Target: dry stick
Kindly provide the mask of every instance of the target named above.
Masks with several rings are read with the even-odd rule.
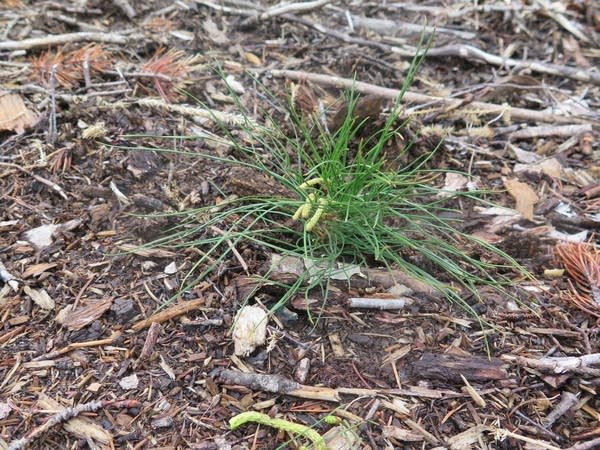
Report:
[[[482,13],[497,12],[507,13],[510,12],[528,12],[532,13],[537,10],[530,6],[524,6],[516,2],[509,4],[486,4],[466,7],[468,6],[463,5],[459,8],[449,8],[446,6],[430,6],[419,4],[415,4],[411,2],[395,2],[387,5],[391,7],[413,12],[426,13],[436,17],[441,17],[452,18],[463,17],[472,12],[484,12]]]
[[[130,20],[134,18],[136,15],[136,13],[132,6],[126,1],[128,0],[112,0],[112,3],[120,9]]]
[[[566,30],[575,36],[579,39],[587,43],[591,43],[590,38],[586,36],[582,30],[580,30],[577,26],[567,19],[564,15],[559,13],[556,9],[545,0],[536,0],[535,3],[541,7],[541,12],[555,21]]]
[[[250,275],[248,266],[242,256],[236,248],[231,239],[225,239],[228,246],[240,264],[242,268],[248,276]],[[221,236],[225,237],[227,234],[226,232],[213,225],[210,229]]]
[[[164,109],[173,112],[216,122],[224,123],[228,125],[241,125],[249,121],[240,114],[235,114],[206,109],[188,105],[180,105],[168,104],[161,99],[151,98],[143,98],[128,102],[124,101],[108,104],[115,108],[119,107],[125,109],[129,109],[132,103],[142,106]]]
[[[599,448],[597,447],[600,446],[600,437],[596,438],[589,441],[579,443],[565,449],[563,450],[587,450],[595,448]]]
[[[268,9],[259,15],[258,18],[260,20],[265,20],[269,18],[278,16],[290,13],[301,13],[308,12],[315,9],[319,8],[331,2],[333,0],[316,0],[314,1],[301,2],[295,3],[285,4],[281,4]]]
[[[57,64],[53,64],[50,72],[48,81],[50,97],[50,108],[48,124],[48,132],[47,139],[49,144],[53,146],[56,141],[58,132],[57,131],[57,124],[56,101],[56,76]]]
[[[560,126],[550,125],[546,126],[530,127],[512,132],[508,136],[509,140],[522,139],[528,139],[540,137],[556,136],[563,137],[579,136],[580,135],[587,132],[592,132],[592,124],[584,124],[582,125],[568,125]]]
[[[15,337],[25,331],[26,327],[25,324],[7,332],[3,334],[0,334],[0,345],[1,345],[7,342]]]
[[[600,73],[591,72],[569,67],[539,62],[525,62],[513,59],[507,59],[491,54],[471,45],[451,45],[438,48],[431,48],[424,52],[430,57],[443,57],[452,56],[467,59],[478,59],[490,64],[500,67],[504,66],[522,70],[526,69],[536,72],[565,77],[596,84],[600,84]],[[402,48],[371,40],[354,37],[342,32],[330,29],[318,23],[290,14],[281,14],[280,17],[293,22],[299,23],[346,42],[378,48],[383,51],[409,57],[414,56],[418,51],[413,48]],[[210,2],[196,0],[196,2],[228,13],[237,14],[241,11],[215,5]],[[249,15],[245,11],[242,15]]]
[[[579,399],[577,395],[567,391],[563,391],[561,395],[561,399],[559,403],[555,407],[542,421],[547,428],[551,428],[558,418],[562,417],[564,415],[569,411],[577,404]]]
[[[351,19],[354,25],[361,28],[365,28],[376,32],[380,34],[394,34],[398,33],[403,35],[410,34],[419,34],[423,33],[432,34],[447,34],[456,36],[463,39],[470,40],[476,38],[476,33],[441,27],[437,27],[426,25],[422,25],[401,21],[392,20],[351,15]]]
[[[81,22],[73,18],[60,13],[56,13],[52,11],[44,11],[43,15],[47,18],[52,18],[65,23],[74,27],[77,27],[81,30],[87,32],[104,32],[105,29],[85,23],[86,22]]]
[[[317,31],[323,34],[329,35],[344,42],[349,43],[377,48],[385,52],[393,52],[407,56],[413,56],[415,50],[403,50],[397,47],[393,47],[389,45],[362,38],[350,36],[348,34],[327,28],[320,24],[301,17],[295,16],[291,14],[283,14],[280,17],[286,20],[304,25]],[[238,9],[220,5],[204,0],[193,0],[197,3],[227,14],[239,15],[246,17],[251,16],[253,13],[247,10]],[[230,3],[238,5],[247,5],[247,2],[241,1],[229,1]]]
[[[529,358],[515,355],[505,354],[500,357],[505,363],[510,363],[532,368],[542,371],[547,371],[556,374],[574,373],[596,377],[600,376],[600,369],[596,369],[589,366],[600,364],[600,353],[584,355],[578,357],[547,357],[539,359]]]
[[[180,302],[148,318],[135,323],[132,327],[133,331],[138,331],[149,326],[153,323],[160,323],[187,313],[193,310],[214,311],[214,309],[203,307],[206,302],[203,298],[193,300]]]
[[[0,162],[0,165],[14,168],[19,170],[25,173],[40,182],[48,186],[60,194],[63,199],[68,200],[68,198],[62,187],[44,178],[39,176],[24,168],[16,164],[12,163]]]
[[[395,298],[383,298],[361,297],[350,297],[348,300],[348,307],[351,308],[374,309],[384,310],[401,309],[414,303],[414,299],[408,297],[402,296]]]
[[[134,364],[134,369],[136,369],[151,355],[156,343],[159,336],[162,331],[162,327],[158,322],[153,322],[150,326],[144,343],[141,351],[137,359]]]
[[[254,12],[247,10],[234,8],[215,3],[205,0],[194,0],[195,3],[208,7],[220,12],[228,14],[233,14],[242,16],[246,17],[253,16]],[[258,9],[258,7],[255,8]]]
[[[511,431],[507,429],[502,428],[498,428],[492,427],[492,430],[497,439],[503,440],[508,437],[532,444],[540,449],[540,447],[546,450],[561,450],[560,448],[537,439],[530,438]]]
[[[74,42],[84,42],[88,41],[108,43],[125,45],[128,41],[126,37],[113,33],[85,32],[79,32],[77,33],[71,33],[56,35],[52,35],[41,38],[33,38],[16,41],[11,40],[0,42],[0,50],[5,50],[9,51],[18,50],[26,50],[38,47],[44,47],[64,44]]]
[[[65,422],[83,413],[90,412],[94,412],[100,409],[108,407],[120,408],[124,408],[128,409],[140,406],[140,402],[136,400],[121,400],[116,399],[110,400],[94,401],[78,405],[74,407],[68,407],[58,412],[49,419],[43,424],[32,431],[28,436],[12,441],[6,450],[20,450],[25,448],[41,435],[57,424]]]
[[[512,68],[520,70],[530,70],[534,72],[542,73],[562,77],[566,77],[580,81],[589,82],[600,85],[600,72],[593,72],[565,66],[534,61],[522,61],[510,58],[504,58],[500,56],[491,54],[471,45],[459,44],[461,45],[451,45],[430,49],[425,52],[428,57],[459,57],[468,60],[476,59],[496,66]]]
[[[284,394],[302,398],[335,402],[340,402],[340,397],[336,389],[325,387],[317,387],[304,385],[280,375],[250,373],[246,373],[227,369],[221,369],[214,373],[220,382],[226,384],[233,384],[246,386],[254,390],[261,390],[267,392]]]
[[[276,77],[280,77],[300,81],[309,81],[313,83],[345,89],[352,89],[365,94],[371,94],[395,100],[401,92],[400,90],[381,87],[371,84],[350,79],[301,71],[285,70],[277,70],[273,69],[268,72]],[[541,122],[560,123],[580,122],[587,123],[594,120],[578,117],[568,117],[527,109],[482,102],[472,102],[468,104],[469,109],[483,115],[491,115],[506,114],[511,118]],[[403,100],[409,103],[430,103],[442,105],[451,109],[464,102],[463,100],[443,98],[410,92],[404,94]],[[409,108],[407,114],[412,113]],[[468,105],[464,105],[465,110]]]
[[[78,104],[85,103],[90,99],[94,97],[111,96],[109,95],[115,96],[126,97],[121,94],[126,94],[132,92],[132,88],[125,88],[121,89],[117,89],[109,91],[89,92],[82,95],[73,94],[55,93],[55,97],[67,103],[76,103]],[[49,91],[43,87],[31,84],[25,84],[25,85],[10,87],[9,91],[13,92],[40,93],[46,95],[50,95]],[[97,84],[92,87],[99,87]],[[117,83],[122,84],[122,81]]]
[[[100,346],[105,345],[109,345],[115,342],[115,340],[122,334],[119,332],[114,332],[109,338],[98,340],[79,342],[72,343],[58,350],[53,351],[39,356],[32,359],[31,361],[40,361],[45,360],[52,359],[64,354],[80,348],[87,348]]]
[[[516,410],[514,414],[535,428],[541,433],[559,442],[563,439],[558,435],[550,430],[545,428],[537,422],[533,420],[526,415],[520,411]]]
[[[342,387],[332,388],[304,385],[281,375],[273,374],[247,373],[229,369],[216,369],[209,375],[221,383],[244,386],[254,390],[261,390],[267,392],[282,394],[303,398],[335,402],[339,402],[342,395],[348,395],[364,397],[373,397],[383,395],[404,396],[434,399],[463,398],[471,396],[465,393],[444,389],[433,389],[417,386],[411,386],[401,389],[380,389],[346,388]],[[479,392],[483,395],[491,393],[495,389],[490,389]]]

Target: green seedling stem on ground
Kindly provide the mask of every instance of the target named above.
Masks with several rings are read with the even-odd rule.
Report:
[[[250,411],[248,412],[241,413],[231,418],[229,422],[229,426],[232,431],[247,423],[252,422],[261,424],[278,429],[279,429],[294,435],[300,435],[310,440],[313,444],[313,448],[316,450],[329,450],[323,438],[319,433],[307,426],[281,419],[273,418],[265,414],[257,412]]]

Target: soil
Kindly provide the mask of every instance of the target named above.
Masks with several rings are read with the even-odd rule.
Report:
[[[330,448],[383,449],[468,449],[599,448],[600,259],[594,234],[599,228],[600,80],[600,11],[594,1],[459,3],[320,2],[313,10],[276,13],[273,2],[143,1],[81,2],[4,0],[0,14],[0,223],[0,448],[243,449],[297,448],[308,440],[266,425],[249,423],[231,431],[228,420],[244,411],[257,411],[326,433]],[[180,223],[170,212],[219,204],[229,195],[290,195],[266,175],[194,155],[201,151],[223,159],[234,150],[207,135],[224,136],[213,114],[231,114],[228,130],[241,140],[248,138],[234,120],[237,109],[222,76],[259,122],[265,109],[286,118],[267,92],[285,104],[292,82],[306,89],[299,107],[313,114],[315,102],[324,106],[334,130],[345,109],[340,81],[320,82],[311,73],[369,83],[358,118],[369,120],[365,133],[390,111],[390,96],[377,88],[401,89],[424,23],[437,28],[429,53],[404,101],[417,156],[445,138],[433,163],[440,169],[467,172],[485,189],[502,191],[489,197],[504,210],[464,207],[460,229],[496,245],[530,270],[538,282],[514,276],[512,291],[537,308],[531,310],[481,285],[479,298],[463,297],[480,319],[428,291],[413,295],[407,308],[388,310],[349,308],[349,297],[390,297],[394,274],[373,265],[369,279],[334,285],[327,301],[316,297],[309,308],[296,298],[269,321],[266,343],[247,356],[235,356],[231,330],[235,317],[271,255],[245,242],[235,245],[240,257],[232,257],[184,292],[179,291],[203,249],[194,247],[140,248]],[[284,293],[267,285],[251,301],[268,306]],[[477,57],[469,45],[501,60]],[[337,415],[342,424],[325,423],[327,414]],[[498,106],[492,114],[476,101]],[[273,375],[276,379],[251,378],[257,374]]]

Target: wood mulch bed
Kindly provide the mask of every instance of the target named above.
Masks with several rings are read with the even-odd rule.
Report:
[[[296,448],[311,441],[266,425],[249,423],[231,431],[228,420],[246,410],[310,427],[337,449],[590,449],[600,447],[600,325],[600,259],[597,237],[600,201],[600,9],[594,1],[400,2],[316,1],[281,4],[235,0],[69,2],[3,0],[0,11],[0,448],[243,449]],[[486,324],[427,291],[413,297],[405,308],[378,310],[377,298],[396,284],[394,273],[370,266],[370,278],[338,285],[327,302],[315,301],[310,307],[295,301],[268,322],[266,343],[248,356],[235,356],[230,329],[253,278],[265,268],[265,254],[242,242],[237,255],[171,302],[202,250],[195,248],[139,248],[174,225],[172,216],[150,219],[144,215],[220,203],[225,194],[247,195],[257,185],[269,188],[268,180],[185,154],[124,150],[138,145],[142,134],[146,145],[226,155],[229,149],[205,136],[222,133],[216,118],[236,131],[236,108],[222,75],[251,112],[274,107],[266,92],[285,100],[292,82],[305,86],[332,112],[341,108],[342,91],[353,87],[385,110],[397,96],[420,40],[435,32],[424,64],[404,97],[405,112],[420,135],[428,131],[445,139],[434,162],[442,169],[469,173],[482,188],[499,191],[490,197],[500,208],[465,209],[461,229],[495,244],[533,272],[539,283],[515,277],[514,283],[536,307],[530,310],[482,286],[480,300],[464,298]],[[266,290],[253,300],[266,304],[281,294]],[[448,174],[441,182],[453,190],[463,181]],[[159,140],[160,136],[200,135],[196,140]],[[354,308],[351,299],[374,298],[367,308]]]

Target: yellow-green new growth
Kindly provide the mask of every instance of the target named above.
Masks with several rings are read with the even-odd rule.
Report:
[[[309,187],[313,187],[317,185],[317,184],[321,184],[323,183],[323,179],[319,177],[320,178],[314,178],[305,182],[298,186],[299,189],[305,190]]]
[[[318,205],[316,210],[314,214],[305,225],[305,229],[308,233],[315,227],[323,213],[324,209],[328,202],[327,198],[320,198],[317,203]]]
[[[289,433],[298,434],[309,439],[313,444],[315,450],[329,450],[323,438],[319,433],[307,426],[288,421],[281,419],[274,418],[262,413],[250,411],[236,415],[229,420],[229,426],[231,430],[234,430],[248,422],[254,422],[265,425],[285,431]]]
[[[308,194],[305,203],[300,206],[292,216],[293,220],[298,220],[301,218],[308,219],[315,203],[317,204],[317,208],[314,214],[305,224],[305,229],[308,233],[315,227],[323,213],[324,209],[328,202],[327,198],[321,198],[317,199],[316,193],[312,192]],[[323,178],[318,177],[308,180],[299,185],[297,189],[306,190],[314,186],[323,184]]]

